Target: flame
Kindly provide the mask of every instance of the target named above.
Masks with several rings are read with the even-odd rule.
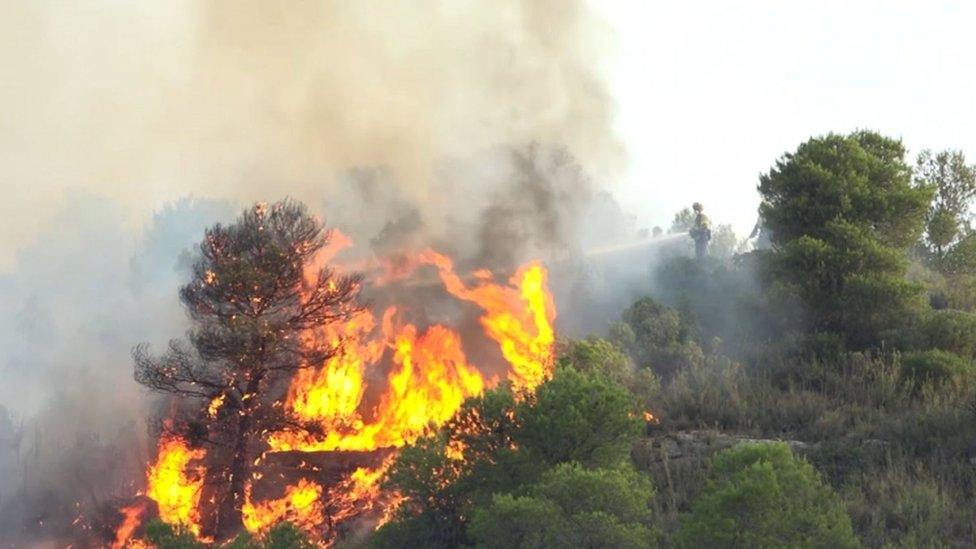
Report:
[[[383,341],[366,341],[375,326],[375,319],[369,311],[361,311],[353,316],[349,321],[326,326],[320,334],[335,348],[340,348],[341,352],[332,358],[320,369],[304,369],[298,372],[291,382],[287,403],[298,417],[320,421],[324,425],[335,427],[345,422],[359,425],[357,410],[365,392],[363,376],[366,365],[378,361],[384,350]]]
[[[396,309],[392,307],[384,312],[381,334],[374,338],[375,318],[369,311],[362,311],[346,322],[324,328],[316,337],[324,337],[339,352],[318,370],[306,369],[293,378],[286,405],[301,419],[321,424],[326,435],[320,437],[294,432],[274,433],[268,441],[273,451],[368,451],[411,443],[433,426],[441,425],[453,416],[466,398],[478,395],[490,384],[466,358],[459,333],[441,325],[433,325],[422,333],[412,324],[395,326]],[[512,367],[508,375],[516,391],[532,390],[551,375],[555,308],[546,284],[546,271],[539,263],[531,263],[521,268],[510,280],[510,285],[497,284],[487,270],[475,273],[476,285],[468,288],[454,270],[452,260],[429,249],[421,254],[416,262],[435,265],[446,289],[451,295],[479,306],[484,311],[480,320],[487,336],[498,343],[502,354]],[[388,375],[388,387],[371,421],[364,422],[359,410],[365,391],[364,374],[366,367],[377,363],[387,349],[391,349],[394,367]]]
[[[337,352],[322,364],[302,368],[292,378],[283,405],[299,420],[322,427],[314,434],[299,429],[268,434],[269,451],[373,451],[407,445],[452,419],[465,401],[499,382],[497,377],[486,378],[466,355],[460,333],[440,323],[423,328],[400,320],[397,307],[388,307],[378,316],[369,310],[357,311],[348,318],[301,335],[310,344],[329,347]],[[555,307],[547,286],[547,270],[537,261],[522,266],[506,283],[496,281],[491,271],[481,270],[462,280],[451,259],[430,249],[417,254],[402,254],[395,263],[384,261],[371,265],[373,282],[381,285],[405,279],[424,266],[435,267],[447,294],[481,309],[479,321],[486,338],[495,342],[509,367],[506,375],[515,390],[529,393],[552,375]],[[242,515],[245,529],[258,535],[285,519],[307,532],[320,534],[327,518],[330,527],[368,512],[382,524],[389,520],[404,497],[382,489],[380,481],[396,456],[394,451],[378,467],[359,467],[325,493],[321,485],[306,479],[286,487],[281,498],[254,502],[251,483],[246,484]],[[165,438],[160,441],[159,459],[150,470],[149,496],[159,504],[162,521],[183,525],[200,537],[200,492],[204,469],[189,464],[204,457],[204,450],[191,450],[181,439]],[[307,276],[332,262],[336,254],[351,244],[351,239],[333,229],[328,245],[317,255]],[[366,407],[368,370],[387,368],[384,391],[369,400],[376,406]],[[465,448],[459,440],[447,447],[448,456],[458,468],[463,464]],[[213,418],[225,401],[222,395],[209,401],[206,413]],[[262,473],[254,471],[251,479],[261,479]]]
[[[447,291],[459,299],[477,304],[485,312],[480,320],[486,334],[499,344],[504,357],[512,367],[509,377],[515,390],[532,390],[552,375],[552,349],[555,339],[552,323],[556,315],[553,299],[547,288],[547,272],[541,264],[533,262],[522,267],[510,280],[511,287],[493,283],[490,272],[481,271],[475,274],[479,284],[471,288],[467,287],[455,272],[452,259],[428,249],[421,255],[424,261],[436,266]]]
[[[268,440],[273,451],[368,451],[407,444],[425,433],[431,425],[440,425],[450,419],[466,398],[480,394],[486,385],[480,373],[467,362],[458,333],[440,325],[432,326],[422,333],[412,323],[397,327],[394,322],[395,308],[389,308],[384,315],[381,339],[362,343],[348,339],[343,351],[316,373],[300,373],[292,383],[289,401],[292,411],[303,419],[321,422],[327,430],[326,437],[319,439],[291,432],[273,434]],[[366,424],[357,413],[364,392],[363,373],[366,364],[376,362],[386,347],[392,348],[394,368],[388,376],[388,388],[377,408],[374,419]],[[372,316],[365,312],[344,327],[355,332],[368,333],[373,323]]]
[[[149,468],[147,496],[158,504],[160,519],[169,524],[184,526],[196,536],[200,534],[200,519],[199,502],[204,478],[205,468],[201,465],[191,466],[189,462],[203,459],[205,455],[204,449],[191,449],[180,437],[165,436],[160,439],[156,463]]]
[[[211,400],[208,406],[207,413],[210,418],[216,418],[218,411],[225,401],[226,395],[222,393]]]
[[[332,515],[334,522],[340,523],[354,516],[376,509],[381,509],[380,518],[376,528],[389,521],[404,498],[398,493],[382,492],[380,482],[395,459],[395,454],[391,454],[377,468],[359,467],[332,490],[330,494],[331,505],[334,509]]]
[[[123,522],[117,527],[114,541],[111,547],[116,549],[142,547],[144,545],[139,542],[131,539],[134,532],[140,526],[142,516],[146,510],[146,504],[141,501],[121,508],[120,511],[123,516]]]
[[[324,506],[322,499],[323,490],[321,486],[306,479],[300,479],[296,485],[287,486],[283,497],[257,503],[251,502],[251,483],[245,487],[245,502],[242,508],[242,516],[244,527],[253,534],[263,533],[275,525],[283,521],[290,522],[300,529],[312,532],[325,521]]]

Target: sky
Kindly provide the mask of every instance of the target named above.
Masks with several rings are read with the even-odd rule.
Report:
[[[921,148],[959,148],[976,162],[976,32],[976,1],[800,1],[764,0],[663,2],[611,0],[589,2],[606,24],[590,28],[577,3],[555,0],[449,3],[322,2],[338,13],[313,8],[319,3],[265,4],[261,2],[175,0],[166,3],[113,0],[55,3],[0,0],[0,104],[0,159],[4,200],[0,201],[0,273],[16,270],[18,252],[33,245],[79,191],[122,204],[126,227],[136,232],[149,224],[153,212],[185,196],[254,200],[272,188],[300,197],[342,168],[373,160],[396,166],[408,181],[429,177],[437,155],[496,140],[567,136],[577,156],[615,157],[604,127],[611,127],[623,152],[622,168],[596,173],[641,227],[667,226],[674,212],[700,200],[715,223],[731,223],[741,237],[756,220],[758,178],[778,157],[812,135],[866,128],[903,138],[913,157]],[[606,76],[598,86],[589,77]]]
[[[617,102],[616,128],[628,151],[629,166],[616,191],[622,202],[648,223],[667,224],[673,212],[696,201],[703,202],[714,223],[731,223],[740,235],[750,231],[756,219],[758,177],[778,157],[813,135],[870,128],[903,139],[912,159],[920,149],[959,148],[976,162],[976,1],[845,0],[807,1],[759,0],[661,2],[605,0],[597,4],[616,32],[616,47],[610,69],[610,90]]]

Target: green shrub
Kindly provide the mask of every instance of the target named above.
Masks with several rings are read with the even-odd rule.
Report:
[[[650,546],[654,541],[654,530],[651,526],[651,507],[654,496],[653,488],[646,477],[629,468],[587,470],[575,464],[562,464],[547,472],[537,484],[528,489],[528,496],[497,495],[490,506],[475,512],[469,530],[477,548],[587,547],[592,548],[640,548]]]
[[[476,547],[483,549],[510,549],[523,548],[530,549],[564,546],[570,526],[567,522],[563,513],[555,503],[548,500],[531,497],[517,497],[510,494],[498,494],[487,510],[476,510],[469,529]]]
[[[924,323],[923,331],[928,347],[949,351],[965,358],[973,358],[976,354],[976,314],[951,310],[932,311]]]
[[[571,369],[564,369],[557,372],[553,379],[539,386],[534,397],[516,405],[516,418],[521,425],[514,438],[525,453],[542,462],[552,465],[572,461],[588,466],[614,466],[627,460],[632,440],[640,433],[642,421],[634,417],[630,396],[622,388],[599,375],[583,374]]]
[[[275,526],[265,534],[262,540],[261,549],[313,549],[319,547],[314,543],[300,530],[292,524],[287,522],[283,522]]]
[[[638,366],[652,368],[661,375],[668,376],[695,363],[700,363],[704,356],[702,350],[694,340],[695,328],[676,310],[645,297],[632,304],[622,315],[622,322],[611,327],[610,336],[615,343],[629,352]]]
[[[655,402],[660,389],[659,380],[650,368],[637,368],[629,356],[612,342],[597,337],[591,336],[581,340],[561,341],[558,348],[559,364],[564,367],[568,366],[582,373],[596,373],[628,389],[632,396],[636,407],[641,410],[649,409]]]
[[[855,527],[862,540],[871,547],[942,547],[971,545],[975,542],[973,529],[976,519],[972,505],[966,505],[945,491],[946,482],[918,465],[900,461],[875,468],[855,476],[842,492]]]
[[[148,541],[158,549],[201,549],[206,546],[196,540],[192,533],[182,528],[175,527],[158,520],[154,520],[147,524],[145,531],[145,536]]]
[[[681,525],[677,539],[680,547],[750,547],[754,548],[793,547],[855,547],[859,544],[854,536],[849,517],[836,494],[822,482],[819,476],[809,463],[795,457],[785,443],[754,443],[740,445],[716,455],[707,487],[693,504],[691,513]]]
[[[962,385],[973,370],[972,364],[968,361],[953,353],[937,349],[903,354],[901,373],[903,382],[919,391],[927,384],[937,388],[949,386],[958,387]]]
[[[377,547],[417,546],[434,547],[462,546],[468,542],[467,524],[474,510],[491,506],[499,493],[521,495],[553,466],[573,461],[583,467],[620,467],[627,463],[631,446],[644,424],[634,413],[631,395],[598,372],[582,373],[570,368],[559,368],[552,379],[539,386],[534,395],[516,403],[510,390],[497,389],[467,401],[457,415],[438,432],[402,449],[389,470],[386,485],[409,498],[409,503],[401,506],[398,517],[380,529],[372,542]],[[501,502],[498,513],[534,504],[516,498]],[[464,460],[448,458],[444,449],[452,442],[461,442]],[[532,512],[544,512],[546,508],[535,505]]]
[[[973,312],[976,308],[976,275],[970,274],[962,274],[951,276],[947,281],[947,287],[945,291],[948,301],[949,307],[962,311]]]

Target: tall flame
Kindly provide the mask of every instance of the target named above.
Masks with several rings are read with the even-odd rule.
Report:
[[[273,526],[283,521],[288,521],[303,530],[312,531],[325,521],[324,506],[322,499],[323,488],[315,483],[306,479],[300,479],[296,485],[287,486],[283,497],[257,503],[251,502],[251,484],[247,485],[245,489],[245,502],[242,508],[242,518],[244,526],[248,531],[254,534],[264,533]]]
[[[382,514],[376,527],[388,522],[403,499],[400,494],[381,491],[380,483],[386,471],[392,464],[396,456],[392,453],[377,468],[359,467],[330,491],[330,506],[334,522],[340,523],[354,516],[376,509],[382,510]]]
[[[285,432],[269,436],[269,443],[273,451],[369,451],[381,448],[402,446],[422,435],[431,424],[440,425],[450,419],[466,398],[480,394],[486,384],[481,374],[467,362],[458,333],[440,325],[432,326],[422,333],[412,323],[397,327],[394,320],[396,308],[388,308],[383,317],[381,339],[364,341],[352,339],[346,341],[339,355],[329,360],[319,372],[297,376],[292,384],[288,403],[293,411],[303,419],[321,422],[326,429],[325,438],[315,439],[305,434]],[[375,417],[367,423],[362,421],[357,411],[364,393],[363,372],[366,364],[377,361],[386,347],[392,348],[394,369],[388,374],[388,387],[376,410]],[[346,326],[357,325],[362,329],[372,325],[372,316],[367,312]]]
[[[504,357],[512,367],[509,377],[515,390],[532,390],[551,376],[553,363],[551,353],[555,338],[552,323],[556,314],[553,299],[547,288],[546,269],[535,261],[522,267],[510,280],[511,287],[492,283],[490,273],[483,271],[475,274],[480,281],[475,287],[468,288],[455,272],[451,259],[430,249],[422,253],[422,260],[436,266],[447,291],[459,299],[478,305],[485,312],[480,320],[486,334],[499,344]]]
[[[204,459],[205,453],[204,449],[192,449],[179,437],[165,436],[160,439],[156,463],[149,468],[147,496],[158,504],[160,519],[169,524],[184,526],[195,535],[200,536],[200,519],[199,502],[204,479],[205,467],[201,465],[191,465],[191,461]]]
[[[381,334],[374,338],[375,318],[366,310],[346,322],[325,328],[319,336],[327,338],[339,352],[319,369],[302,371],[293,379],[286,404],[300,419],[322,423],[325,435],[316,439],[304,433],[286,432],[272,435],[268,441],[273,451],[367,451],[411,443],[426,432],[431,425],[439,426],[452,417],[466,398],[478,395],[490,384],[466,358],[459,334],[446,326],[435,325],[422,332],[413,324],[395,325],[396,308],[391,307],[384,312]],[[498,343],[502,354],[511,367],[508,377],[517,391],[532,390],[551,375],[555,308],[546,284],[546,271],[539,263],[531,263],[521,268],[510,280],[510,285],[497,284],[487,272],[476,273],[477,283],[469,288],[456,273],[450,258],[427,249],[416,262],[435,265],[447,291],[458,299],[476,304],[483,312],[480,321],[487,336]],[[371,420],[364,423],[359,411],[365,391],[364,373],[367,366],[378,362],[386,349],[391,349],[394,367],[388,375],[388,386]]]
[[[123,519],[122,523],[116,528],[114,543],[111,545],[112,549],[121,549],[125,548],[134,549],[144,547],[141,542],[132,539],[132,536],[141,523],[142,517],[146,510],[146,505],[144,500],[143,500],[124,507],[120,509]]]

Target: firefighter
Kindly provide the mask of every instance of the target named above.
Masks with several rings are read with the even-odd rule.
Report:
[[[696,201],[693,205],[693,209],[695,213],[694,223],[688,233],[695,242],[695,247],[696,257],[700,259],[706,255],[708,244],[711,238],[710,220],[703,212],[703,205]]]

